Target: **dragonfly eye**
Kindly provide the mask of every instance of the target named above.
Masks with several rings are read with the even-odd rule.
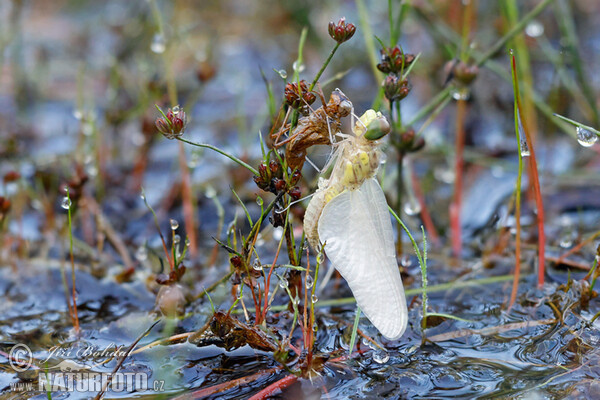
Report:
[[[339,104],[338,109],[338,114],[343,117],[349,115],[352,111],[353,106],[351,102],[348,100],[344,100]]]
[[[386,118],[382,114],[368,124],[366,133],[364,135],[365,138],[372,141],[377,140],[381,138],[390,132],[391,128]]]

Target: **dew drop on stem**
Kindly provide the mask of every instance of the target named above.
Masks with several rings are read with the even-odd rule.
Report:
[[[311,300],[313,304],[318,302],[318,298],[314,293],[311,297]]]
[[[310,275],[309,274],[306,278],[305,285],[306,289],[311,289],[313,287],[314,283],[314,278]]]
[[[279,286],[283,289],[287,288],[289,284],[288,280],[286,278],[282,277],[279,281]]]
[[[179,225],[178,221],[174,219],[170,219],[170,225],[172,230],[177,230],[179,226]]]
[[[176,245],[180,243],[181,239],[179,235],[175,235],[173,238],[173,244]]]
[[[162,34],[158,33],[154,35],[151,45],[151,51],[157,54],[162,54],[166,49],[166,42],[165,38]]]
[[[581,127],[576,127],[577,140],[581,146],[586,147],[590,147],[594,145],[598,140],[598,135],[597,135],[589,130]]]
[[[526,157],[530,156],[530,152],[527,141],[526,136],[526,135],[522,122],[520,113],[518,110],[517,114],[518,122],[518,133],[520,144],[520,152],[522,157]]]
[[[253,264],[253,269],[257,271],[262,271],[263,269],[263,267],[261,263],[257,260],[255,260]]]
[[[66,210],[70,209],[70,208],[72,204],[71,200],[67,197],[65,197],[62,199],[61,206],[62,208]]]
[[[287,79],[287,74],[286,70],[282,69],[278,70],[277,72],[282,79]]]

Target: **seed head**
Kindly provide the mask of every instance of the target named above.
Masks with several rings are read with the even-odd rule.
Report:
[[[165,114],[166,118],[162,117],[157,118],[155,122],[156,127],[163,135],[169,139],[174,139],[183,135],[186,125],[187,121],[185,112],[178,107],[180,106],[176,106],[172,109],[168,109],[167,113]]]
[[[332,20],[328,26],[328,30],[330,37],[340,44],[347,41],[355,34],[356,28],[354,24],[350,23],[346,23],[345,18],[341,18],[336,25]]]
[[[391,102],[395,101],[399,101],[405,98],[409,93],[411,89],[410,85],[406,79],[402,80],[395,74],[389,74],[385,79],[383,83],[384,93],[387,99]]]
[[[406,54],[397,46],[393,48],[385,48],[381,49],[381,62],[376,66],[379,70],[385,73],[392,73],[397,74],[404,70],[414,61],[415,57],[413,54]]]

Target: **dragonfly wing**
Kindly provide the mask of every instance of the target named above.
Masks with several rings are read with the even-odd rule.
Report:
[[[362,311],[384,337],[393,340],[400,338],[406,329],[407,321],[407,309],[405,295],[396,259],[391,220],[383,191],[375,178],[369,178],[356,190],[347,190],[332,199],[324,208],[319,221],[318,228],[319,240],[325,244],[325,251],[334,266],[346,280]]]

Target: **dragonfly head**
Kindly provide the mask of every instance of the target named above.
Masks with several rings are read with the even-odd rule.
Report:
[[[328,106],[335,106],[336,108],[335,112],[341,117],[344,117],[350,115],[353,109],[353,104],[348,98],[341,90],[336,88],[332,93],[329,102]]]

